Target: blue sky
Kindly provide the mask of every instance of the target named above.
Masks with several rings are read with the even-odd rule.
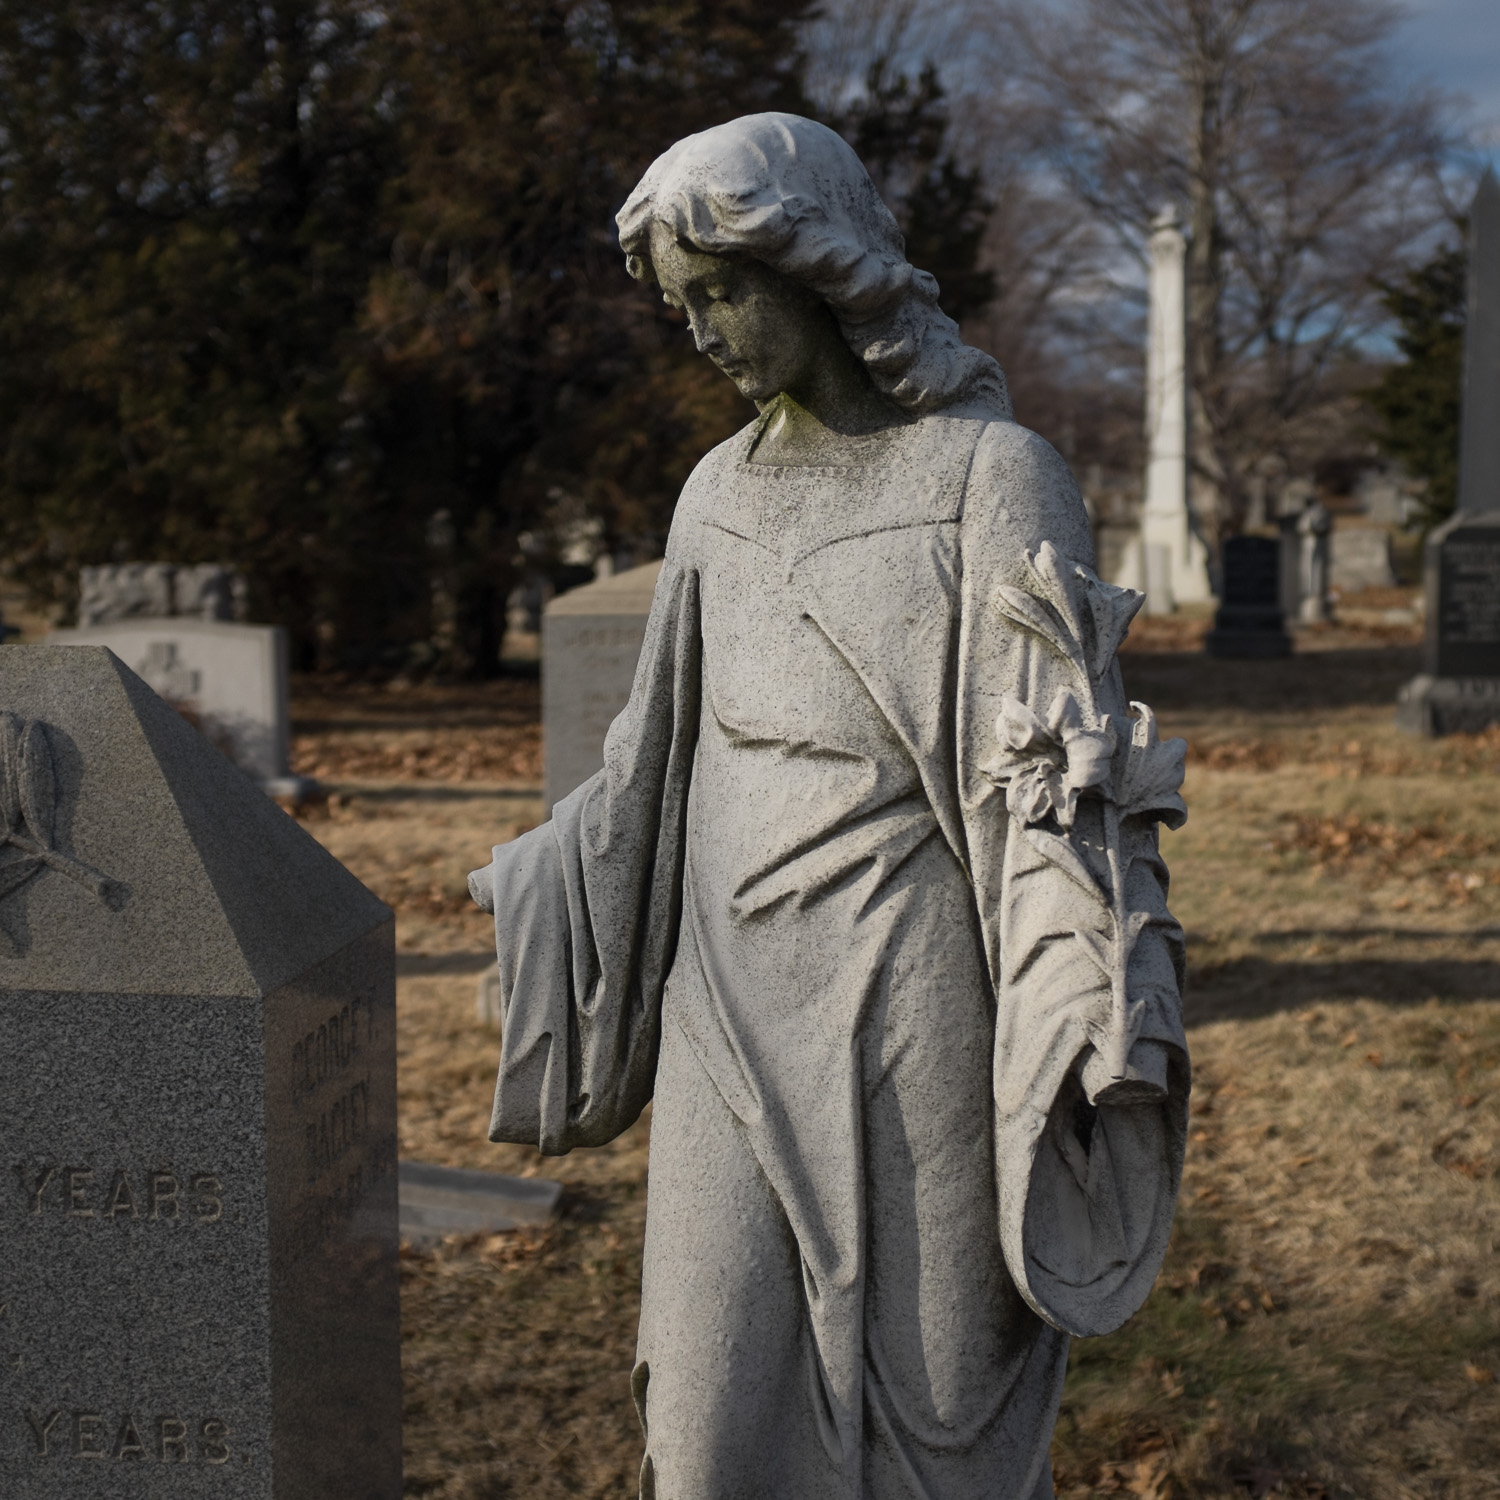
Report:
[[[1415,76],[1467,97],[1480,141],[1500,170],[1500,0],[1406,0],[1407,17],[1400,36],[1400,53]]]

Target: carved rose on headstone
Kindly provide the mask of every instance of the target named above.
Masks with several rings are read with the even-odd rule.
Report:
[[[0,712],[0,863],[0,901],[12,895],[44,869],[53,869],[87,888],[108,905],[117,906],[124,894],[120,884],[56,847],[58,787],[55,765],[45,724],[35,719],[23,720],[10,712]],[[15,940],[0,924],[0,939],[15,947]]]

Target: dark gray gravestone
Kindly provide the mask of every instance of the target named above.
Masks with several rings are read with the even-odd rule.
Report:
[[[1206,637],[1205,648],[1211,656],[1225,658],[1267,658],[1288,655],[1292,645],[1286,631],[1282,603],[1282,545],[1278,538],[1250,536],[1226,538],[1221,549],[1222,570],[1221,605],[1215,617],[1215,629]]]
[[[0,648],[0,1126],[5,1155],[0,1200],[6,1254],[0,1264],[0,1495],[7,1500],[134,1500],[160,1496],[247,1500],[397,1500],[401,1490],[392,919],[388,910],[110,652],[101,648],[14,646]]]
[[[1433,532],[1426,543],[1423,583],[1427,607],[1423,673],[1402,688],[1398,702],[1398,723],[1412,731],[1434,735],[1477,731],[1500,719],[1500,512],[1458,514]]]
[[[1492,169],[1486,169],[1472,204],[1469,219],[1469,263],[1465,331],[1458,509],[1469,512],[1485,512],[1500,509],[1500,185]]]
[[[1399,690],[1397,722],[1405,729],[1432,735],[1478,731],[1500,720],[1500,186],[1492,170],[1486,170],[1471,207],[1458,501],[1457,513],[1428,537],[1424,554],[1425,642],[1423,672]]]

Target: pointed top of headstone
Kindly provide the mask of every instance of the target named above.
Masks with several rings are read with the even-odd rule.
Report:
[[[1500,205],[1500,181],[1492,165],[1486,165],[1475,193],[1474,205],[1476,209],[1481,203],[1487,206]]]
[[[1500,184],[1492,168],[1485,168],[1470,210],[1469,241],[1458,508],[1471,513],[1500,509]]]
[[[105,647],[0,646],[0,942],[0,989],[111,994],[262,996],[390,918],[389,910],[203,737]]]

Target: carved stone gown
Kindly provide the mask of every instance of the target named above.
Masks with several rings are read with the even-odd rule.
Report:
[[[912,421],[867,468],[782,468],[750,462],[756,425],[707,456],[678,507],[631,702],[609,734],[605,770],[556,807],[553,822],[496,851],[492,873],[506,1027],[492,1136],[558,1150],[612,1138],[654,1097],[642,1317],[633,1386],[647,1436],[641,1494],[672,1500],[1026,1500],[1052,1494],[1047,1455],[1071,1334],[1117,1327],[1144,1298],[1163,1252],[1180,1170],[1187,1071],[1176,997],[1180,934],[1170,921],[1152,827],[1139,895],[1156,917],[1131,966],[1131,991],[1149,1002],[1138,1046],[1164,1046],[1172,1062],[1165,1104],[1089,1109],[1073,1074],[1103,1025],[1099,977],[1073,950],[1080,903],[1055,870],[1008,833],[1004,796],[980,773],[1001,692],[1045,703],[1057,667],[987,602],[1041,540],[1090,563],[1088,526],[1067,471],[1047,446],[1014,424],[959,410]]]

